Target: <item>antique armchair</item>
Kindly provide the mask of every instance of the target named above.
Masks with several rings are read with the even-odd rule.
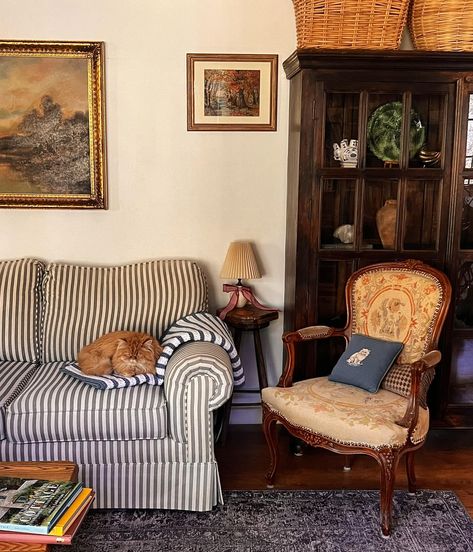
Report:
[[[384,536],[390,535],[392,502],[396,471],[400,458],[405,455],[409,492],[415,492],[414,452],[425,443],[429,425],[429,414],[426,402],[428,388],[434,376],[434,366],[441,360],[441,353],[436,350],[438,339],[448,308],[451,296],[451,287],[446,275],[418,261],[409,260],[404,262],[383,263],[365,267],[352,274],[346,285],[347,322],[344,329],[336,329],[326,326],[312,326],[284,333],[283,340],[287,355],[284,370],[277,387],[268,387],[262,390],[263,427],[270,453],[270,467],[266,477],[269,487],[274,481],[278,458],[276,423],[280,422],[290,433],[310,445],[346,455],[362,454],[374,457],[380,465],[381,527]],[[347,345],[356,333],[379,340],[400,342],[401,352],[385,376],[378,391],[374,392],[323,377],[318,377],[293,383],[296,348],[298,343],[338,336],[344,337]]]

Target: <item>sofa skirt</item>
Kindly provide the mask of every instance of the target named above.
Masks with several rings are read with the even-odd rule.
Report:
[[[132,508],[189,510],[194,511],[208,511],[218,504],[223,504],[223,500],[217,464],[216,462],[203,463],[130,464],[96,465],[79,466],[79,479],[96,490],[95,508]]]
[[[148,508],[205,511],[211,510],[215,505],[223,503],[221,487],[217,464],[215,460],[204,462],[186,462],[185,445],[168,438],[159,440],[114,441],[88,442],[10,443],[5,440],[0,441],[0,461],[38,461],[59,460],[75,462],[79,468],[79,480],[96,491],[96,496],[93,507],[98,508]]]

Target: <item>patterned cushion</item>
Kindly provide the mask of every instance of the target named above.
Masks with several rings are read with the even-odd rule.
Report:
[[[381,384],[381,388],[388,390],[403,396],[408,397],[410,393],[411,385],[411,365],[397,365],[395,364],[388,372]],[[430,369],[423,373],[421,377],[420,404],[425,407],[427,406],[427,393],[435,375],[435,369]]]
[[[44,289],[45,310],[43,328],[43,362],[75,360],[78,352],[84,346],[110,331],[123,330],[146,332],[159,337],[169,325],[177,319],[190,313],[207,309],[207,287],[203,273],[194,262],[183,260],[165,260],[111,267],[93,267],[52,263],[47,267]]]
[[[383,389],[374,394],[356,387],[330,381],[325,376],[299,382],[288,388],[271,387],[262,390],[262,399],[270,408],[278,412],[294,425],[303,427],[323,436],[328,437],[342,444],[359,445],[375,448],[386,446],[403,446],[406,442],[408,430],[394,423],[404,416],[407,405],[407,399]],[[427,409],[420,408],[419,421],[413,435],[413,442],[419,442],[425,438],[429,424],[429,414]]]
[[[27,362],[9,361],[0,361],[0,440],[5,438],[5,410],[9,403],[13,401],[21,392],[31,378],[38,365]]]
[[[0,310],[2,314],[0,318],[0,360],[35,362],[39,360],[39,330],[41,291],[41,282],[43,275],[43,265],[35,259],[20,259],[0,262]]]
[[[397,364],[407,364],[417,360],[430,350],[433,327],[438,315],[442,299],[442,289],[436,277],[419,269],[412,269],[401,271],[397,269],[375,269],[363,273],[354,283],[351,299],[353,316],[352,325],[352,332],[404,343],[404,347],[397,360]]]
[[[167,409],[162,387],[145,385],[105,391],[96,389],[64,374],[59,369],[66,363],[56,362],[43,365],[34,375],[22,393],[7,406],[5,424],[8,441],[18,443],[95,440],[140,439],[164,438],[167,434]]]

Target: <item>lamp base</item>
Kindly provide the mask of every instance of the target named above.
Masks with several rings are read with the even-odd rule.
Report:
[[[241,308],[245,306],[248,302],[248,300],[243,294],[241,290],[239,290],[237,291],[238,295],[238,299],[235,308]],[[237,286],[241,288],[243,286]]]

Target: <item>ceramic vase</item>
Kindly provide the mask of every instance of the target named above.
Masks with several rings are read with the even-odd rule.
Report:
[[[396,229],[397,201],[396,199],[389,199],[385,201],[384,206],[379,209],[376,214],[376,222],[378,231],[383,247],[387,249],[391,249],[395,247]]]

